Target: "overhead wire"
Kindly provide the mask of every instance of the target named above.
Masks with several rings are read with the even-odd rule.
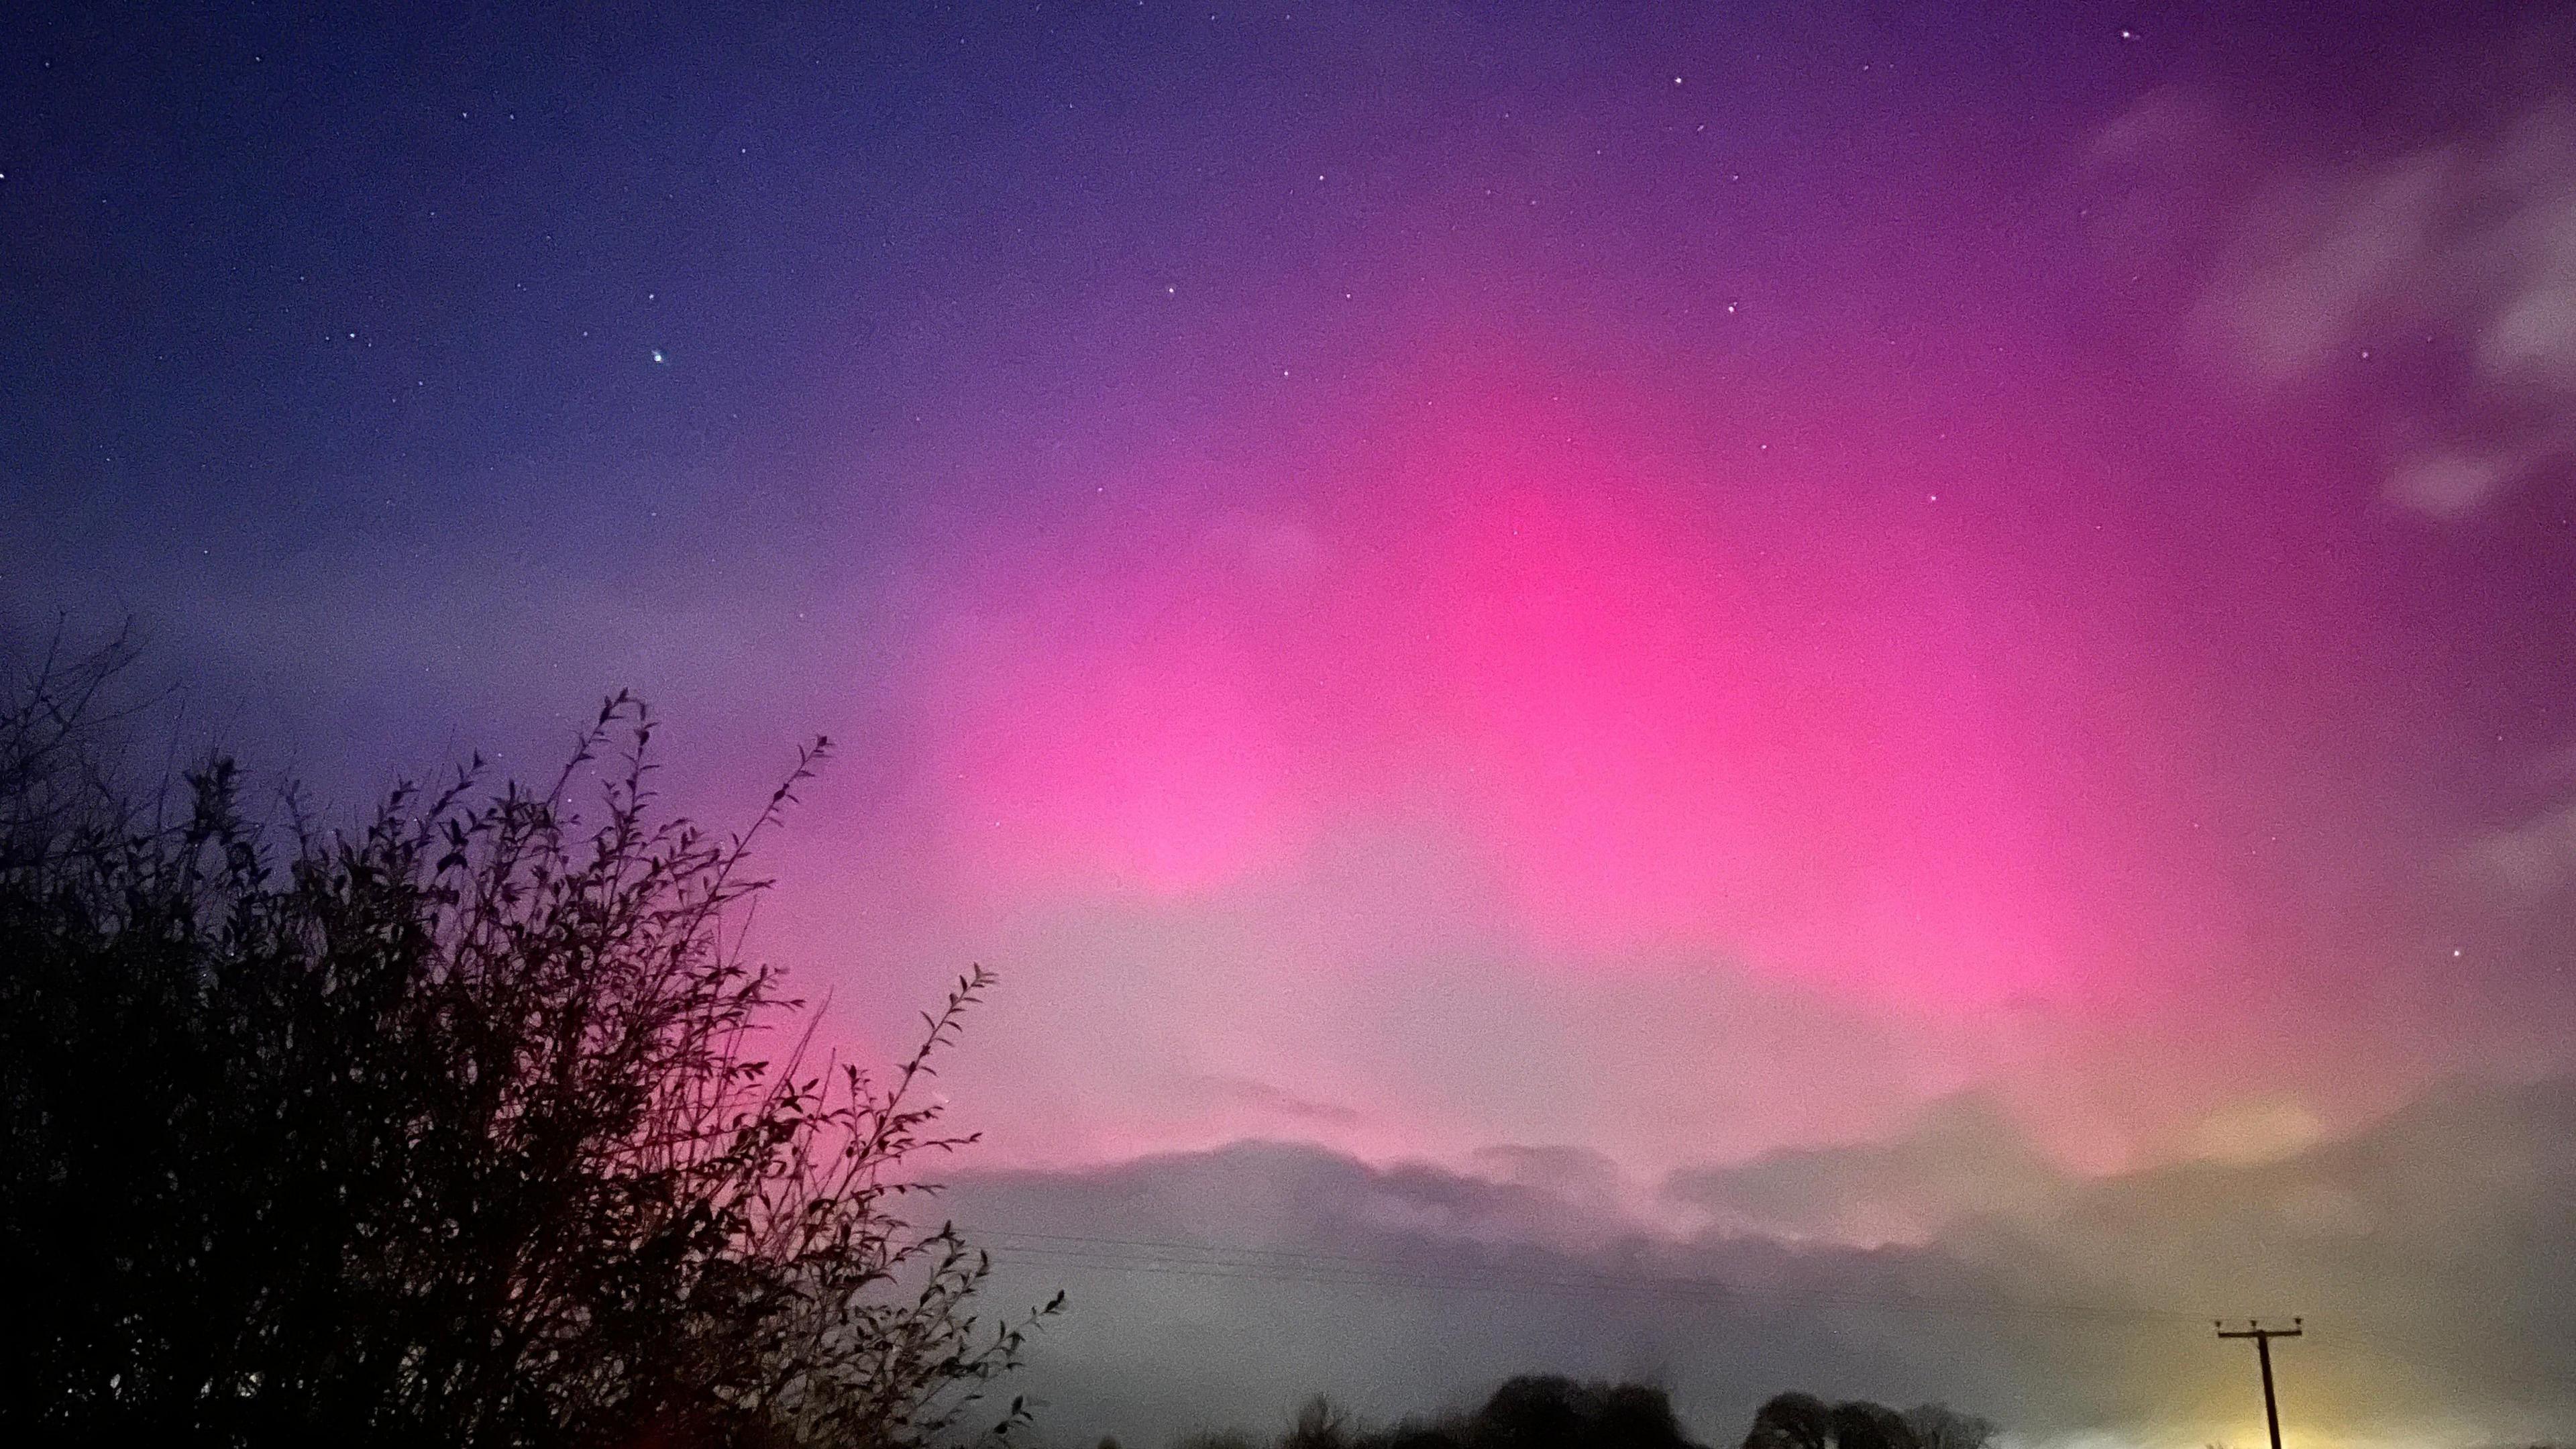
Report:
[[[1986,1295],[1892,1293],[1816,1288],[1668,1274],[1625,1273],[1569,1268],[1534,1270],[1503,1265],[1433,1268],[1396,1260],[1310,1250],[1158,1239],[987,1229],[976,1234],[1005,1253],[1070,1268],[1176,1277],[1339,1287],[1552,1294],[1629,1294],[1705,1303],[1764,1302],[1965,1316],[2021,1316],[2135,1322],[2204,1323],[2209,1314],[2153,1306],[2053,1302]]]

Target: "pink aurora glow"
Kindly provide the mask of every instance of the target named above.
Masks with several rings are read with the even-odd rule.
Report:
[[[1563,970],[1650,969],[1676,951],[1726,951],[1763,972],[1920,1010],[1989,1009],[2036,992],[2117,1001],[2164,984],[2124,941],[2222,932],[2243,901],[2191,839],[2221,780],[2197,740],[2212,706],[2173,687],[2181,641],[2111,633],[2160,587],[2125,559],[2091,553],[2075,520],[1977,515],[1973,450],[1744,452],[1675,464],[1537,385],[1450,388],[1314,470],[1329,482],[1284,493],[1232,479],[1218,507],[1178,499],[1097,529],[1053,532],[984,554],[947,613],[926,708],[941,749],[931,769],[962,870],[1031,889],[1053,881],[1186,898],[1283,870],[1352,811],[1427,798],[1483,855],[1523,940]],[[2022,447],[2021,468],[2081,472],[2074,450]]]

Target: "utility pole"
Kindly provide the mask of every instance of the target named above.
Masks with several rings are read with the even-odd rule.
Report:
[[[2292,1338],[2302,1336],[2302,1319],[2294,1316],[2292,1328],[2263,1328],[2258,1321],[2248,1320],[2246,1328],[2239,1330],[2227,1330],[2222,1322],[2214,1323],[2220,1339],[2250,1339],[2255,1342],[2259,1360],[2271,1449],[2282,1449],[2269,1344],[2273,1338]]]

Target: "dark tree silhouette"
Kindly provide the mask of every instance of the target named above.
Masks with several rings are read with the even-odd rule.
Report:
[[[1831,1421],[1834,1441],[1838,1449],[1917,1449],[1913,1432],[1903,1417],[1892,1409],[1866,1401],[1848,1401],[1834,1406]]]
[[[1403,1420],[1385,1427],[1364,1427],[1326,1398],[1310,1399],[1276,1443],[1276,1449],[1700,1449],[1685,1434],[1665,1390],[1649,1384],[1584,1382],[1553,1375],[1523,1375],[1506,1381],[1474,1412]],[[1865,1400],[1829,1404],[1809,1394],[1790,1392],[1763,1403],[1743,1443],[1745,1449],[1987,1449],[1995,1429],[1990,1423],[1934,1403],[1901,1412]],[[1179,1449],[1256,1449],[1255,1440],[1239,1431],[1197,1433],[1182,1440]]]
[[[1326,1396],[1317,1395],[1301,1406],[1289,1429],[1279,1441],[1279,1449],[1345,1449],[1352,1441],[1356,1427],[1350,1415]]]
[[[1830,1407],[1812,1395],[1790,1391],[1776,1396],[1761,1405],[1743,1443],[1743,1449],[1832,1449],[1835,1415]]]
[[[1027,1323],[980,1322],[971,1305],[987,1262],[950,1229],[913,1227],[911,1159],[956,1146],[915,1092],[990,979],[979,968],[927,1017],[919,1051],[885,1078],[808,1061],[778,974],[739,953],[749,845],[788,808],[829,742],[810,747],[748,831],[724,839],[654,810],[647,713],[623,695],[609,702],[550,789],[488,788],[473,769],[435,795],[401,787],[354,833],[250,821],[232,762],[212,759],[174,793],[127,790],[97,742],[111,681],[130,654],[121,644],[82,658],[48,655],[18,677],[0,719],[0,1259],[20,1348],[0,1358],[0,1438],[12,1442],[833,1445],[896,1449],[1018,1423],[1021,1406],[979,1411],[980,1394],[1016,1361]],[[588,822],[573,802],[597,786]]]
[[[1778,1395],[1761,1406],[1743,1443],[1745,1449],[1986,1449],[1996,1431],[1992,1423],[1933,1402],[1901,1412],[1861,1399],[1829,1405],[1810,1394],[1791,1392]]]
[[[1365,1428],[1326,1398],[1310,1399],[1277,1442],[1278,1449],[1698,1449],[1683,1433],[1664,1390],[1649,1385],[1589,1383],[1558,1376],[1529,1375],[1507,1380],[1474,1412],[1427,1419],[1408,1419],[1387,1427]],[[1253,1440],[1240,1432],[1194,1434],[1183,1441],[1184,1449],[1253,1449]]]
[[[1997,1433],[1997,1426],[1989,1420],[1960,1412],[1940,1403],[1927,1403],[1905,1411],[1904,1419],[1918,1449],[1987,1449]]]
[[[1555,1376],[1522,1376],[1504,1383],[1469,1422],[1471,1441],[1482,1449],[1552,1449],[1556,1446],[1595,1446],[1599,1449],[1680,1449],[1688,1444],[1663,1389],[1647,1385],[1586,1383]]]

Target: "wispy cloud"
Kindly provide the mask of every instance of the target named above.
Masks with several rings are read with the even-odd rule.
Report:
[[[2512,825],[2491,831],[2471,841],[2466,853],[2469,864],[2480,873],[2518,893],[2528,895],[2549,895],[2576,881],[2576,803],[2557,805]]]
[[[2115,202],[2122,246],[2172,246],[2194,223],[2151,220],[2169,212],[2202,213],[2200,295],[2188,312],[2196,328],[2264,385],[2373,387],[2372,372],[2404,380],[2373,391],[2373,409],[2387,413],[2381,491],[2391,501],[2436,517],[2458,517],[2568,463],[2576,451],[2570,408],[2576,404],[2576,98],[2534,95],[2496,119],[2397,147],[2325,160],[2270,151],[2261,128],[2189,95],[2165,91],[2143,102],[2096,135],[2092,159],[2138,188]]]
[[[1187,1079],[1187,1084],[1202,1089],[1224,1102],[1251,1109],[1255,1113],[1296,1121],[1341,1125],[1361,1122],[1363,1113],[1343,1103],[1318,1100],[1254,1078],[1221,1074],[1203,1074]]]

